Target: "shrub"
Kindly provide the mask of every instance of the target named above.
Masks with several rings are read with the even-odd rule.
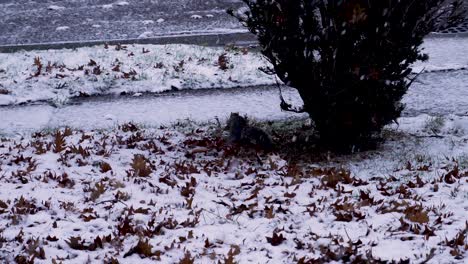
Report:
[[[459,0],[376,0],[243,0],[248,7],[230,13],[236,17],[253,33],[257,35],[263,54],[273,65],[272,71],[287,85],[297,89],[304,102],[302,109],[294,109],[282,100],[281,109],[308,113],[313,120],[320,135],[320,139],[330,147],[345,148],[352,146],[362,146],[381,131],[383,127],[399,117],[404,107],[400,102],[415,77],[411,72],[411,64],[419,60],[427,60],[428,56],[422,53],[421,46],[426,35],[442,27],[447,27],[459,21],[464,16]]]

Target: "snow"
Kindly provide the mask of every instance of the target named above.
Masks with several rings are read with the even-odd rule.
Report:
[[[6,95],[0,94],[0,105],[9,105],[14,104],[14,100],[15,101],[12,96],[8,95]]]
[[[44,129],[52,129],[65,126],[86,129],[112,129],[117,124],[132,122],[152,127],[174,123],[188,119],[198,122],[206,122],[213,121],[217,116],[222,120],[227,118],[231,112],[238,112],[244,114],[249,114],[260,120],[278,120],[292,118],[299,115],[280,111],[280,102],[277,89],[259,87],[253,88],[223,90],[191,92],[178,92],[155,96],[148,95],[135,97],[136,93],[131,96],[112,98],[114,97],[105,97],[88,100],[79,100],[73,103],[56,107],[47,105],[33,105],[10,108],[0,108],[0,131],[5,134],[25,134]],[[283,91],[285,98],[289,101],[300,104],[301,100],[293,89],[286,89]],[[44,119],[36,120],[32,117],[38,112],[44,113]],[[115,120],[111,122],[105,117],[109,115],[115,115]]]
[[[71,98],[85,94],[90,95],[97,95],[146,92],[156,93],[171,90],[173,85],[180,89],[223,88],[269,84],[274,83],[274,78],[263,73],[258,68],[267,65],[265,61],[258,53],[239,50],[188,45],[133,45],[126,47],[110,46],[106,49],[102,46],[72,50],[59,50],[20,52],[11,54],[0,54],[0,69],[4,69],[0,74],[0,87],[4,87],[9,91],[8,100],[2,100],[2,105],[10,104],[13,99],[15,105],[27,102],[51,101],[58,105]],[[218,58],[225,53],[228,59],[228,69],[222,70],[218,65]],[[33,65],[36,57],[40,59],[41,71],[38,75],[38,65]],[[150,33],[146,32],[140,37],[148,37]]]
[[[140,34],[138,38],[148,38],[153,36],[155,34],[151,31],[147,31],[143,32],[142,34]]]
[[[128,6],[129,4],[129,2],[125,1],[120,1],[115,4],[118,6]]]
[[[76,51],[65,50],[61,51],[27,52],[0,55],[0,87],[5,87],[10,93],[0,95],[0,105],[28,104],[24,106],[0,108],[0,129],[4,135],[26,135],[42,129],[53,129],[67,126],[79,129],[112,129],[117,124],[133,122],[151,127],[156,127],[189,119],[198,122],[211,122],[217,117],[224,121],[232,111],[248,114],[259,120],[279,120],[299,117],[295,114],[280,112],[277,87],[259,87],[255,88],[210,90],[204,88],[217,87],[229,88],[267,84],[273,84],[274,80],[257,69],[266,64],[255,52],[244,53],[234,50],[181,45],[159,46],[144,45],[142,46],[130,46],[125,50],[116,51],[116,46],[80,49]],[[467,71],[423,73],[403,99],[406,109],[403,115],[407,117],[449,115],[465,116],[468,112],[466,84],[468,80]],[[97,65],[111,65],[100,68],[104,73],[99,76],[87,76],[71,71],[72,76],[59,79],[53,78],[55,74],[64,74],[59,67],[53,68],[53,72],[29,79],[31,74],[36,70],[32,63],[36,56],[43,58],[42,63],[47,66],[47,61],[63,63],[67,66],[63,71],[83,65],[90,71],[97,66],[87,66],[91,59],[95,60]],[[431,53],[435,55],[424,65],[438,69],[462,65],[465,57],[459,55],[458,49],[463,47],[462,43],[452,40],[446,40],[447,45],[458,46],[448,53],[432,44]],[[132,68],[142,75],[147,75],[146,79],[133,81],[122,79],[110,82],[104,77],[105,73],[118,74],[112,70],[116,58],[121,62],[121,72],[129,72]],[[217,65],[217,57],[226,51],[234,67],[223,72]],[[300,106],[302,102],[295,90],[284,89],[285,98],[294,105]],[[98,98],[81,98],[69,99],[75,96],[80,96],[79,92],[90,95],[109,95]],[[184,71],[174,70],[180,63],[184,59]],[[161,69],[154,68],[158,62],[164,63]],[[238,82],[230,82],[229,76],[239,76],[231,79]],[[50,105],[39,104],[48,100]],[[150,94],[163,92],[160,96]],[[129,96],[114,96],[123,93]],[[190,88],[201,88],[198,92]],[[439,58],[445,55],[445,61]],[[180,91],[170,92],[175,88]],[[143,48],[149,52],[143,53]]]
[[[374,247],[373,246],[372,252],[374,255],[381,256],[383,260],[403,259],[407,259],[411,257],[413,253],[407,250],[408,245],[403,243],[401,243],[397,240],[392,240],[388,241],[383,241],[378,245]],[[418,244],[414,244],[413,247],[419,246]]]
[[[9,54],[0,54],[0,68],[6,71],[0,74],[0,87],[4,87],[10,92],[7,96],[0,99],[0,105],[19,104],[27,102],[48,101],[60,104],[81,94],[97,95],[144,92],[156,93],[171,90],[173,85],[181,89],[229,88],[262,85],[275,85],[276,79],[259,71],[260,67],[270,66],[258,53],[251,51],[244,55],[244,51],[211,47],[205,47],[186,45],[131,45],[125,49],[117,51],[115,45],[106,49],[101,46],[71,50],[59,50],[20,52]],[[459,69],[468,67],[468,59],[465,55],[468,51],[468,41],[462,38],[458,39],[449,39],[428,38],[424,44],[425,51],[430,55],[430,61],[414,64],[414,72],[426,71]],[[223,53],[227,54],[231,67],[225,71],[221,70],[217,64],[218,57]],[[32,77],[37,71],[37,67],[32,64],[37,56],[45,69],[49,61],[53,66],[49,72],[43,69],[39,76]],[[96,66],[86,66],[94,59],[102,72],[98,75],[91,73]],[[147,38],[153,35],[152,30],[141,33],[140,38]],[[436,93],[443,92],[443,87],[434,87],[429,90]],[[118,63],[121,71],[112,71]],[[133,69],[137,75],[128,75]],[[183,60],[183,66],[178,66]],[[126,72],[128,78],[123,78]],[[150,52],[143,53],[142,49]],[[463,74],[459,78],[467,76]]]
[[[415,64],[413,70],[414,72],[418,73],[424,70],[427,71],[438,71],[450,69],[468,68],[468,57],[465,55],[468,54],[468,39],[461,37],[459,38],[427,38],[423,45],[423,51],[430,55],[429,62],[422,63],[420,62]]]
[[[468,43],[462,39],[428,39],[424,46],[432,58],[427,62],[415,65],[415,72],[426,69],[403,102],[408,105],[403,117],[383,130],[386,140],[377,150],[345,155],[338,155],[312,150],[303,154],[303,145],[313,145],[314,136],[301,127],[310,122],[304,115],[280,112],[277,88],[271,86],[244,88],[239,87],[274,84],[274,80],[257,69],[268,64],[257,53],[245,50],[176,45],[159,46],[147,45],[96,47],[73,50],[22,52],[11,54],[0,54],[0,87],[4,90],[0,97],[0,155],[0,259],[9,262],[34,258],[35,263],[59,263],[110,262],[115,259],[122,263],[178,263],[185,257],[195,259],[196,263],[217,263],[230,258],[239,263],[295,263],[299,260],[326,263],[350,262],[348,257],[392,261],[407,260],[412,263],[466,263],[468,192],[468,111],[466,88],[467,68],[466,48]],[[246,114],[272,136],[275,146],[272,153],[227,143],[222,128],[231,111]],[[286,88],[282,91],[289,102],[300,105],[300,99],[294,89]],[[225,53],[232,67],[224,71],[217,65],[219,56]],[[151,245],[150,251],[131,252],[139,242]]]
[[[238,263],[295,263],[298,259],[346,262],[346,252],[350,252],[350,257],[369,257],[368,252],[378,261],[407,259],[412,263],[464,263],[468,257],[463,245],[455,246],[449,242],[466,231],[468,148],[467,133],[454,133],[452,127],[462,125],[463,131],[468,131],[468,117],[446,117],[438,138],[425,131],[429,116],[401,118],[399,127],[387,127],[386,132],[388,141],[377,150],[343,156],[316,154],[312,162],[309,154],[296,156],[290,163],[291,154],[281,145],[293,136],[304,137],[299,130],[291,130],[290,126],[300,126],[303,120],[285,121],[282,126],[263,125],[269,131],[274,130],[274,143],[280,145],[274,153],[254,152],[246,146],[239,149],[226,143],[217,125],[212,123],[202,125],[188,122],[166,127],[141,129],[129,124],[107,131],[67,130],[45,132],[32,136],[10,137],[0,141],[0,185],[0,226],[8,227],[0,231],[3,242],[0,254],[8,263],[18,256],[29,258],[36,253],[35,263],[51,263],[52,259],[81,264],[88,260],[104,262],[114,258],[121,263],[152,263],[158,259],[163,263],[177,263],[189,252],[198,264],[222,261],[230,256]],[[132,254],[130,249],[147,239],[152,248],[146,257],[142,254]],[[149,168],[149,176],[136,176],[135,156],[145,157],[143,164]],[[94,250],[87,249],[98,236],[103,243]],[[274,234],[284,237],[284,241],[267,242]],[[79,237],[87,242],[69,243],[71,237]],[[192,151],[201,147],[207,150],[197,154]],[[30,238],[39,239],[35,246]]]
[[[50,10],[56,11],[59,10],[65,9],[65,7],[55,5],[51,5],[47,8]]]
[[[156,127],[189,119],[199,122],[211,122],[217,117],[222,120],[227,118],[231,112],[239,112],[243,114],[248,114],[259,120],[279,120],[305,116],[281,111],[278,90],[276,86],[228,89],[208,89],[169,91],[159,94],[154,94],[135,91],[130,85],[125,96],[113,95],[85,98],[77,98],[70,100],[57,100],[48,104],[31,104],[13,107],[0,107],[0,130],[5,135],[26,134],[39,130],[59,128],[65,126],[86,129],[111,129],[117,124],[133,122],[151,127]],[[406,106],[403,113],[404,117],[449,115],[466,116],[468,112],[466,83],[468,76],[467,71],[424,73],[403,98],[403,102]],[[300,107],[303,103],[295,89],[283,88],[283,95],[288,102],[295,106]],[[185,88],[179,78],[166,82],[167,87]],[[0,99],[8,103],[15,99],[12,95],[0,95]],[[109,114],[116,115],[115,120],[111,122],[104,117]],[[42,118],[38,119],[33,118],[38,113],[42,113]]]
[[[56,30],[59,31],[64,31],[70,29],[70,27],[66,26],[59,26],[61,27],[57,27]]]
[[[108,114],[103,117],[107,120],[108,120],[112,121],[116,119],[116,116],[115,116],[111,114]]]
[[[468,89],[466,89],[468,80],[468,70],[457,70],[459,71],[436,72],[421,74],[418,79],[410,88],[408,92],[404,97],[403,102],[406,106],[408,112],[417,113],[425,113],[433,115],[444,115],[449,114],[466,115],[468,112],[468,105],[466,99],[468,95]]]

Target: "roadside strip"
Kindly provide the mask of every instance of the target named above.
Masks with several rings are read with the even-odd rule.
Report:
[[[115,45],[120,44],[124,45],[137,44],[151,44],[156,45],[179,44],[185,44],[209,46],[222,46],[231,45],[247,47],[248,46],[257,46],[258,43],[254,35],[244,30],[240,30],[237,32],[228,33],[222,32],[210,32],[197,33],[191,32],[166,35],[148,38],[115,39],[111,40],[98,40],[92,41],[70,42],[32,43],[34,44],[8,45],[0,45],[0,53],[12,53],[21,51],[68,49],[74,49],[82,47],[90,47],[98,45]],[[433,33],[428,36],[428,38],[468,38],[468,33]]]
[[[257,43],[255,36],[244,31],[238,31],[240,32],[226,33],[222,33],[218,32],[197,34],[185,33],[147,38],[123,39],[89,41],[77,42],[65,42],[45,43],[41,43],[17,45],[0,45],[0,53],[12,53],[20,51],[46,50],[53,49],[73,49],[83,47],[88,47],[107,44],[112,45],[123,44],[121,45],[140,44],[152,44],[156,45],[179,44],[188,44],[208,46],[223,46],[228,45],[245,46],[256,45]]]

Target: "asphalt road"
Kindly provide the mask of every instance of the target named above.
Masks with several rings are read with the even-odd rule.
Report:
[[[161,36],[182,35],[197,35],[227,33],[245,31],[238,21],[226,14],[225,10],[229,8],[238,8],[242,6],[241,0],[0,0],[0,46],[11,45],[66,42],[87,42],[107,40],[130,40],[150,38],[157,38]],[[440,33],[443,35],[448,33],[453,34],[468,33],[468,22]],[[200,43],[199,39],[188,39],[189,42]]]
[[[185,34],[200,34],[218,32],[230,32],[243,30],[240,24],[233,18],[226,14],[225,10],[230,7],[236,8],[241,6],[241,1],[235,0],[83,0],[0,0],[0,45],[63,42],[90,41],[98,40],[148,38],[164,35]]]

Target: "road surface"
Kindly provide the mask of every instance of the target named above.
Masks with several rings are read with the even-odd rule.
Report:
[[[0,0],[0,46],[22,45],[29,44],[45,44],[69,42],[76,43],[100,43],[112,40],[128,40],[134,43],[145,39],[150,43],[153,38],[155,44],[163,42],[158,39],[163,36],[187,36],[213,34],[237,33],[246,31],[237,20],[226,14],[225,10],[229,8],[238,8],[242,6],[241,0],[72,0]],[[444,35],[451,34],[468,34],[468,20],[464,24],[447,30],[438,34]],[[217,38],[205,39],[189,38],[184,40],[177,39],[173,40],[178,43],[189,42],[193,44],[199,44],[207,40],[211,44],[216,44]]]
[[[75,42],[99,40],[149,38],[163,35],[186,34],[200,34],[220,32],[236,32],[243,30],[240,24],[233,18],[226,14],[225,10],[230,7],[240,7],[241,0],[109,0],[0,0],[0,45],[63,42]]]

